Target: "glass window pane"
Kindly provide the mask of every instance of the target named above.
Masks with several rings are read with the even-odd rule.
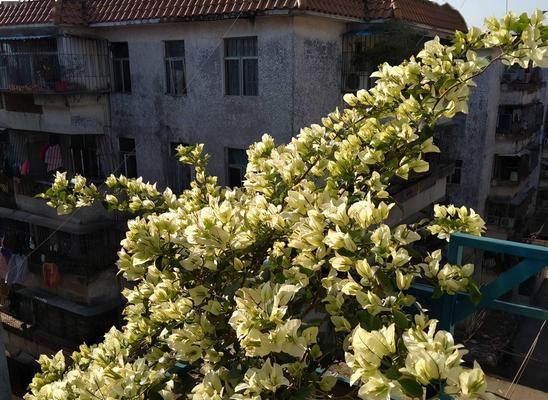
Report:
[[[240,93],[239,65],[239,60],[225,60],[225,75],[226,95],[239,95]]]
[[[225,39],[225,56],[230,57],[235,57],[239,56],[238,51],[238,39],[236,38],[228,38],[230,39]]]
[[[240,166],[245,168],[247,166],[248,160],[246,150],[240,149],[228,149],[228,153],[229,163],[231,165],[235,165]]]
[[[123,89],[122,68],[121,61],[117,60],[114,60],[113,63],[114,84],[114,90],[117,91],[122,91]]]
[[[241,171],[239,168],[235,168],[231,167],[230,169],[229,167],[229,186],[232,187],[239,186],[237,187],[242,186],[242,176]]]
[[[248,96],[258,96],[258,59],[243,59],[243,95]]]
[[[166,89],[167,93],[173,93],[174,91],[172,75],[171,62],[172,61],[167,60],[165,61],[166,77]]]
[[[124,90],[126,92],[131,92],[131,82],[130,69],[129,60],[123,60],[122,62],[123,70]]]
[[[127,58],[129,57],[128,44],[127,42],[115,42],[113,43],[112,44],[112,51],[113,57],[118,58]]]
[[[241,39],[242,43],[242,51],[241,56],[257,56],[257,38],[255,37],[249,37],[247,38],[243,38]]]
[[[178,41],[166,41],[165,44],[165,53],[166,57],[178,57],[182,58],[185,54],[184,49],[184,41],[180,40],[176,40]]]
[[[184,69],[184,63],[182,60],[172,61],[172,73],[174,85],[174,93],[178,94],[182,94],[186,93],[186,87]]]

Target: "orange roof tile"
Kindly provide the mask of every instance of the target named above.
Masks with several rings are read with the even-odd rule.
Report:
[[[441,5],[429,0],[368,0],[366,3],[366,9],[367,19],[373,20],[378,19],[397,19],[450,30],[456,30],[467,31],[467,26],[465,21],[461,14],[447,3]]]
[[[466,30],[466,24],[459,12],[447,4],[439,5],[429,0],[25,0],[23,1],[7,1],[0,3],[0,25],[13,25],[55,23],[72,24],[114,22],[120,22],[136,20],[157,19],[172,21],[220,15],[236,15],[242,13],[286,9],[303,10],[367,20],[378,19],[398,19],[451,30]]]

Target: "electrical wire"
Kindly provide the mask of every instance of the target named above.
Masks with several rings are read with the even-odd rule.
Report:
[[[524,359],[512,381],[504,396],[505,397],[511,399],[511,397],[515,391],[518,383],[522,376],[527,366],[538,343],[538,341],[547,321],[543,321],[543,322],[526,355]]]

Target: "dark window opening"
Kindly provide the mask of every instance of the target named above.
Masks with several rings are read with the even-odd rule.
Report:
[[[185,190],[190,188],[191,176],[191,167],[182,163],[178,160],[177,154],[177,150],[176,150],[179,145],[187,146],[189,144],[183,143],[170,143],[170,162],[168,174],[168,184],[174,193],[179,193]]]
[[[243,96],[258,96],[258,60],[257,37],[245,37],[243,38],[231,38],[225,39],[225,53],[224,57],[225,63],[225,91],[226,95]]]
[[[98,154],[96,136],[79,135],[77,136],[71,136],[71,155],[73,171],[75,174],[79,174],[91,178],[99,178],[102,176],[100,166],[100,160]]]
[[[462,171],[462,167],[463,163],[462,160],[455,160],[455,167],[454,171],[452,175],[448,177],[448,183],[457,185],[461,183]]]
[[[113,68],[114,90],[118,92],[122,92],[131,93],[131,79],[128,44],[127,42],[116,42],[111,44],[112,55],[113,59]]]
[[[120,155],[121,167],[122,174],[129,178],[137,178],[137,166],[136,155],[135,140],[131,138],[119,138]]]
[[[184,41],[165,41],[165,60],[166,82],[166,92],[170,94],[186,94],[185,60],[185,56]]]
[[[228,185],[231,187],[238,187],[242,186],[248,161],[246,150],[228,148]]]

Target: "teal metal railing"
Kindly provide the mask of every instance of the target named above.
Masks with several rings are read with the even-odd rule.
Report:
[[[521,262],[501,274],[493,281],[480,288],[481,299],[477,305],[472,302],[469,294],[460,293],[455,296],[443,296],[435,304],[433,312],[440,321],[440,328],[453,331],[455,324],[480,309],[494,309],[531,318],[548,320],[548,310],[500,300],[500,297],[511,290],[548,267],[548,247],[508,241],[484,237],[479,237],[461,233],[451,234],[447,258],[449,263],[458,265],[462,264],[463,251],[467,248],[480,250],[523,258]],[[425,287],[418,289],[423,291],[432,289]]]
[[[534,318],[542,320],[548,320],[548,310],[530,306],[499,300],[500,297],[511,290],[548,267],[548,247],[527,244],[484,237],[479,237],[461,233],[456,233],[450,236],[447,258],[449,263],[461,265],[464,249],[474,249],[515,256],[523,259],[521,262],[501,274],[493,281],[480,288],[481,298],[478,304],[472,302],[469,294],[461,293],[454,296],[445,295],[435,301],[432,308],[432,314],[440,321],[439,328],[453,332],[455,324],[469,316],[480,309],[494,309],[530,318]],[[416,285],[415,292],[432,295],[433,289],[426,285]],[[442,396],[440,400],[450,400],[449,396]]]

